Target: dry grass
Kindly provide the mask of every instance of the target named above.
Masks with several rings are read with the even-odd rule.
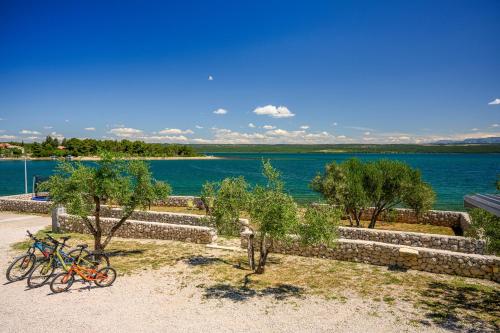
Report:
[[[463,278],[415,271],[403,271],[391,270],[386,267],[323,259],[271,254],[265,274],[259,275],[254,274],[248,269],[245,252],[235,252],[210,249],[202,245],[170,241],[114,239],[106,250],[110,254],[112,265],[122,274],[131,274],[145,270],[165,268],[172,274],[176,274],[184,284],[194,284],[204,290],[205,297],[229,298],[235,301],[241,301],[254,296],[271,295],[279,299],[309,295],[314,295],[341,302],[355,295],[377,302],[384,302],[390,306],[397,306],[400,302],[413,305],[418,323],[427,323],[432,322],[445,328],[457,330],[472,324],[479,330],[500,330],[500,289],[498,284],[483,280]],[[70,245],[83,242],[92,243],[90,235],[70,234]],[[225,245],[237,245],[239,240],[226,238],[221,241]],[[27,247],[28,242],[14,244],[15,249],[20,250]]]

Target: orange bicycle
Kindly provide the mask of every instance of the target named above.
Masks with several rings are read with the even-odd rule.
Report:
[[[99,269],[91,267],[83,266],[78,265],[75,260],[67,272],[63,272],[55,276],[50,285],[50,289],[55,293],[58,293],[66,291],[70,288],[75,280],[75,275],[80,276],[84,281],[93,282],[99,287],[106,287],[112,285],[116,278],[116,271],[112,267],[108,266]]]

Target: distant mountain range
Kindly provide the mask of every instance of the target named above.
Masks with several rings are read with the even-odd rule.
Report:
[[[489,137],[485,138],[469,138],[461,141],[447,140],[440,140],[432,143],[435,144],[445,145],[448,144],[500,144],[500,137]]]

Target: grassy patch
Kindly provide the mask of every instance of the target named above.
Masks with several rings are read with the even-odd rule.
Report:
[[[112,264],[120,274],[126,274],[165,267],[180,279],[182,285],[197,285],[207,298],[226,298],[235,301],[243,301],[254,297],[271,296],[280,300],[297,298],[306,295],[316,295],[332,301],[344,303],[354,294],[375,302],[383,302],[389,305],[396,305],[400,303],[410,303],[428,320],[445,328],[460,329],[465,325],[473,325],[481,330],[498,330],[500,323],[500,286],[492,282],[412,271],[405,272],[389,270],[385,267],[323,259],[271,254],[265,274],[255,275],[248,269],[246,253],[210,249],[202,245],[172,241],[163,241],[114,239],[106,250],[110,255]],[[85,242],[92,244],[92,236],[72,233],[69,245]],[[13,249],[21,251],[28,247],[30,242],[21,242],[13,245]],[[232,239],[224,239],[224,243],[237,244],[238,240]]]

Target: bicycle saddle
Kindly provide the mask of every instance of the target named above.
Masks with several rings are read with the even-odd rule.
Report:
[[[72,237],[67,236],[65,237],[61,237],[61,238],[64,242],[71,238]]]
[[[81,244],[77,245],[77,249],[78,248],[84,249],[88,247],[88,245],[86,244]]]

